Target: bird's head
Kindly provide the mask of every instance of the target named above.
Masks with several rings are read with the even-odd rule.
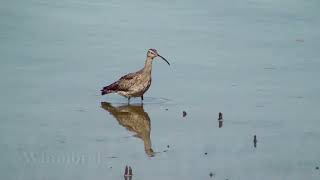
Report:
[[[163,57],[158,53],[156,49],[150,48],[152,49],[149,49],[147,53],[147,57],[151,58],[152,59],[156,58],[154,57],[159,57],[165,61],[169,66],[171,64]]]

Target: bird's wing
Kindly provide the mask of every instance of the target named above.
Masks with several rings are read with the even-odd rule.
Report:
[[[130,80],[134,78],[138,72],[133,72],[135,73],[130,73],[126,75],[121,77],[119,80],[119,81],[124,80]]]
[[[129,90],[131,86],[132,86],[136,83],[138,78],[139,78],[139,70],[138,72],[132,73],[130,73],[120,78],[117,82],[119,89],[119,90],[124,91],[125,91]]]

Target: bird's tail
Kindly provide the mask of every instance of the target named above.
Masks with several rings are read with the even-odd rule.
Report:
[[[101,89],[101,95],[103,95],[115,92],[116,91],[118,87],[118,83],[116,82],[112,84],[104,87]]]

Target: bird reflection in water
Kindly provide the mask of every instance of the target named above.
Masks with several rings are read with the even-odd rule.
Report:
[[[117,107],[113,106],[108,102],[101,102],[101,107],[113,115],[120,125],[124,127],[131,132],[135,133],[135,137],[137,137],[143,140],[144,144],[145,151],[148,156],[153,157],[154,155],[154,151],[153,151],[150,137],[151,127],[151,123],[150,118],[147,112],[144,111],[143,104],[135,105],[125,105]]]

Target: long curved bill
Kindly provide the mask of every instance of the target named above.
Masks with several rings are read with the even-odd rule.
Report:
[[[158,54],[159,57],[162,58],[170,67],[170,64],[165,58]]]

